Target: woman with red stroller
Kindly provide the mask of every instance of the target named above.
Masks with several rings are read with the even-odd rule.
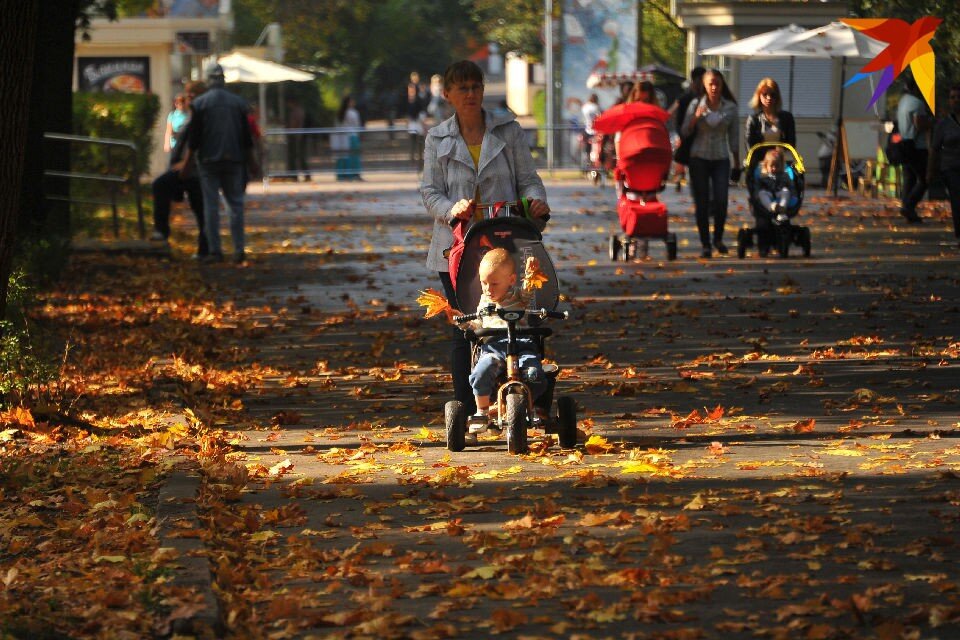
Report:
[[[612,260],[629,259],[636,254],[636,239],[660,238],[667,244],[668,259],[676,258],[676,235],[668,232],[666,205],[657,199],[657,193],[662,191],[672,163],[672,148],[666,123],[670,115],[656,104],[652,84],[641,81],[631,95],[634,101],[612,107],[594,122],[597,133],[617,135],[617,163],[615,174],[617,180],[618,216],[625,236],[612,236],[610,240],[610,256]]]

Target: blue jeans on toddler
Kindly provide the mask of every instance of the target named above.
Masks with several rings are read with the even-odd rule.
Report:
[[[489,396],[494,393],[498,376],[505,370],[506,362],[507,338],[499,338],[487,342],[480,347],[481,354],[469,377],[470,384],[476,396]],[[546,391],[548,384],[541,364],[536,346],[530,338],[521,338],[517,340],[519,350],[519,365],[522,379],[530,389],[534,400]],[[534,380],[529,374],[531,369],[535,371]]]

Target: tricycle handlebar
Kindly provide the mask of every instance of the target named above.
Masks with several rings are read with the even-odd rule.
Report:
[[[457,316],[453,318],[454,323],[460,324],[474,320],[483,317],[487,317],[495,315],[499,316],[502,320],[517,322],[526,315],[532,316],[541,319],[547,318],[564,320],[569,318],[569,311],[558,312],[554,311],[549,311],[543,308],[536,310],[518,310],[498,308],[492,304],[474,313]]]

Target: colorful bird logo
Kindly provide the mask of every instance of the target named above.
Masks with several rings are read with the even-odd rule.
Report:
[[[882,74],[875,91],[867,108],[873,106],[879,98],[898,76],[909,66],[920,90],[931,110],[935,113],[935,60],[930,41],[942,19],[926,15],[910,24],[900,19],[842,19],[842,22],[870,37],[889,44],[885,48],[844,85],[848,86],[867,77],[874,72],[882,70]]]

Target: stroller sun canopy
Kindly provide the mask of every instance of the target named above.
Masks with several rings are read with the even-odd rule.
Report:
[[[635,121],[627,126],[621,134],[619,146],[619,160],[625,163],[641,161],[668,168],[672,160],[672,148],[667,128],[660,122],[649,119]]]
[[[450,274],[454,281],[458,308],[468,313],[476,309],[481,296],[481,288],[478,273],[480,261],[488,250],[497,247],[506,249],[514,259],[517,273],[522,275],[526,256],[537,257],[541,271],[547,279],[540,288],[536,290],[532,302],[533,307],[554,310],[559,302],[559,282],[552,262],[542,243],[541,234],[532,223],[522,217],[505,216],[476,222],[469,229],[464,238],[462,256],[454,272]]]
[[[607,135],[622,131],[633,122],[643,119],[652,119],[664,124],[669,120],[669,113],[658,106],[646,103],[635,102],[633,103],[616,105],[608,109],[594,121],[594,130],[601,134]]]

